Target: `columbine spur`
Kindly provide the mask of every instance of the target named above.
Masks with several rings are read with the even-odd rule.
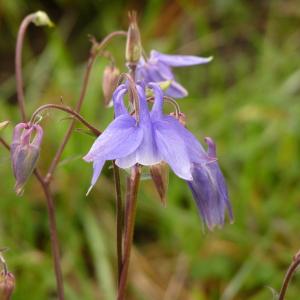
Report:
[[[171,67],[180,67],[196,65],[201,64],[205,64],[211,61],[213,57],[202,57],[182,55],[171,55],[163,54],[155,50],[151,50],[149,59],[141,58],[139,62],[137,67],[136,78],[138,80],[143,80],[147,83],[154,82],[171,81],[170,86],[166,91],[166,95],[176,98],[181,98],[187,96],[188,94],[187,90],[175,80],[172,71]]]
[[[94,170],[90,190],[97,181],[106,160],[116,160],[116,164],[121,168],[129,168],[137,164],[152,166],[164,161],[168,164],[176,175],[186,181],[191,189],[201,215],[208,228],[212,230],[215,225],[223,225],[226,211],[227,209],[232,220],[232,211],[228,196],[226,184],[217,162],[214,143],[211,138],[206,138],[208,145],[207,153],[202,146],[192,134],[174,117],[163,113],[163,92],[157,84],[151,83],[147,86],[153,90],[155,100],[151,112],[149,111],[143,86],[137,85],[139,104],[139,111],[137,115],[131,116],[125,107],[123,98],[127,91],[126,85],[122,84],[116,90],[113,96],[114,108],[116,117],[103,133],[97,138],[84,160],[93,163]]]

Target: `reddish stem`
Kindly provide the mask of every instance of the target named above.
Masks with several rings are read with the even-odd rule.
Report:
[[[16,49],[15,58],[15,63],[16,83],[17,93],[18,103],[21,115],[23,122],[27,121],[26,120],[25,104],[25,100],[23,86],[22,65],[22,52],[24,39],[26,31],[29,25],[34,19],[35,18],[35,14],[34,13],[26,16],[23,20],[20,26],[17,37]]]
[[[289,285],[289,283],[298,266],[300,265],[300,250],[294,257],[287,271],[284,279],[283,284],[278,297],[278,300],[283,300],[285,299],[285,295]]]
[[[89,80],[92,67],[95,60],[97,56],[102,49],[113,37],[118,36],[123,36],[127,33],[123,31],[117,31],[110,34],[99,44],[93,47],[92,48],[90,55],[85,72],[84,79],[80,95],[77,103],[75,109],[76,113],[80,111],[86,92]],[[57,151],[53,160],[48,170],[46,177],[46,182],[50,182],[56,167],[60,159],[64,149],[70,137],[75,125],[75,119],[70,125],[60,146]]]
[[[133,166],[132,169],[132,173],[130,179],[129,189],[128,193],[127,206],[126,223],[124,241],[124,254],[121,274],[118,292],[117,300],[124,300],[125,298],[126,287],[128,276],[129,264],[134,232],[134,228],[136,213],[137,196],[140,179],[141,172],[139,166]]]

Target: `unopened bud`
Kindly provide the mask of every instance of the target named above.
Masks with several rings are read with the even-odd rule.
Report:
[[[10,300],[15,286],[15,279],[12,273],[8,271],[8,268],[4,258],[1,253],[2,252],[6,250],[7,249],[0,249],[0,262],[2,266],[2,270],[0,273],[0,300]]]
[[[10,300],[14,289],[15,287],[15,279],[14,275],[10,272],[8,272],[2,271],[0,274],[0,300]]]
[[[150,174],[152,178],[155,185],[157,191],[160,197],[161,202],[165,207],[167,202],[166,198],[168,186],[169,178],[169,171],[168,166],[165,162],[161,162],[159,163],[151,166],[150,169]]]
[[[43,11],[37,11],[34,15],[34,20],[32,22],[37,26],[44,26],[53,27],[54,25],[54,24],[50,19],[47,14]]]
[[[11,145],[11,156],[13,172],[16,180],[15,189],[16,192],[19,196],[23,191],[24,186],[36,166],[40,151],[40,147],[42,139],[43,133],[43,129],[38,125],[32,125],[25,123],[20,123],[15,127],[13,135],[13,141]]]
[[[0,122],[0,130],[4,129],[5,128],[6,128],[9,123],[9,121],[2,121],[4,122]]]
[[[128,13],[130,23],[127,35],[126,50],[125,56],[127,63],[131,64],[135,64],[138,63],[141,57],[142,53],[142,48],[140,34],[139,29],[137,23],[137,16],[135,11]]]
[[[111,100],[112,98],[113,93],[117,86],[120,73],[119,69],[117,67],[113,66],[106,66],[104,70],[102,86],[104,97],[104,103],[106,107],[107,107],[111,106],[112,102]]]
[[[179,122],[181,124],[185,127],[186,125],[186,117],[184,113],[180,112],[179,112],[177,116],[176,113],[172,112],[171,114],[170,112],[170,115],[176,118]]]

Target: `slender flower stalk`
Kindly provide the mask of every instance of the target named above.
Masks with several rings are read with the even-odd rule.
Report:
[[[284,300],[290,282],[293,275],[296,271],[300,264],[300,251],[298,251],[294,257],[286,273],[281,289],[279,293],[278,300]]]
[[[114,160],[112,163],[113,167],[114,177],[115,190],[116,204],[116,235],[117,253],[118,275],[118,284],[119,286],[121,275],[122,270],[123,250],[122,240],[123,236],[123,220],[124,222],[123,213],[123,207],[121,189],[120,179],[120,175],[118,165],[117,167]]]
[[[131,170],[131,175],[129,179],[129,187],[127,196],[126,201],[127,206],[126,213],[126,223],[124,241],[124,256],[122,265],[122,269],[118,291],[117,300],[124,300],[125,298],[126,287],[128,276],[129,265],[132,245],[134,233],[134,229],[136,213],[137,196],[139,185],[141,172],[139,166],[134,166]]]
[[[24,122],[26,121],[25,103],[25,100],[23,88],[22,62],[22,52],[25,34],[27,29],[29,25],[35,18],[35,14],[33,13],[25,17],[22,22],[19,29],[17,39],[15,57],[15,67],[16,79],[17,95],[18,103],[23,123]]]
[[[91,131],[95,136],[99,136],[101,133],[101,131],[100,131],[93,126],[87,121],[77,112],[73,110],[73,109],[63,105],[55,104],[45,104],[37,109],[32,115],[30,123],[33,123],[36,117],[43,111],[47,109],[57,109],[68,113],[78,120],[79,121]]]
[[[50,232],[51,246],[53,256],[54,264],[56,279],[58,298],[60,300],[65,300],[64,293],[64,289],[63,278],[60,260],[60,255],[59,242],[58,238],[56,221],[55,214],[55,207],[53,197],[49,186],[43,177],[39,173],[36,169],[34,173],[40,183],[46,198],[47,207],[49,219],[50,228]]]
[[[38,12],[27,15],[23,20],[19,28],[16,45],[15,60],[16,85],[17,89],[17,93],[18,103],[20,111],[23,123],[26,121],[25,100],[23,86],[22,63],[22,54],[24,39],[28,27],[32,22],[37,26],[48,26],[52,28],[53,24],[48,17],[47,14],[39,10]]]
[[[83,103],[86,93],[92,67],[97,57],[101,51],[114,37],[119,36],[127,36],[127,33],[123,31],[115,31],[108,35],[99,43],[94,43],[90,52],[90,55],[86,67],[82,86],[79,98],[75,107],[75,112],[80,112],[81,107]],[[56,167],[60,159],[64,149],[70,137],[75,125],[75,120],[73,120],[70,125],[64,137],[64,138],[55,155],[47,172],[46,179],[47,182],[50,182]]]

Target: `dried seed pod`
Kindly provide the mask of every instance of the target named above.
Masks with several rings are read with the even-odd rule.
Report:
[[[166,205],[167,200],[166,198],[169,180],[169,170],[168,166],[165,162],[161,162],[158,164],[152,165],[150,168],[150,174],[152,178],[155,185],[157,191],[160,197],[161,202],[165,207]]]
[[[112,95],[117,86],[120,73],[119,69],[117,67],[113,66],[106,66],[104,70],[103,77],[102,87],[103,91],[104,99],[104,105],[107,107],[111,106],[112,102],[111,103]]]
[[[141,43],[140,32],[137,23],[137,16],[135,11],[128,13],[130,23],[127,35],[126,49],[125,56],[127,63],[131,64],[135,64],[138,63],[141,57],[142,53],[142,47]]]

